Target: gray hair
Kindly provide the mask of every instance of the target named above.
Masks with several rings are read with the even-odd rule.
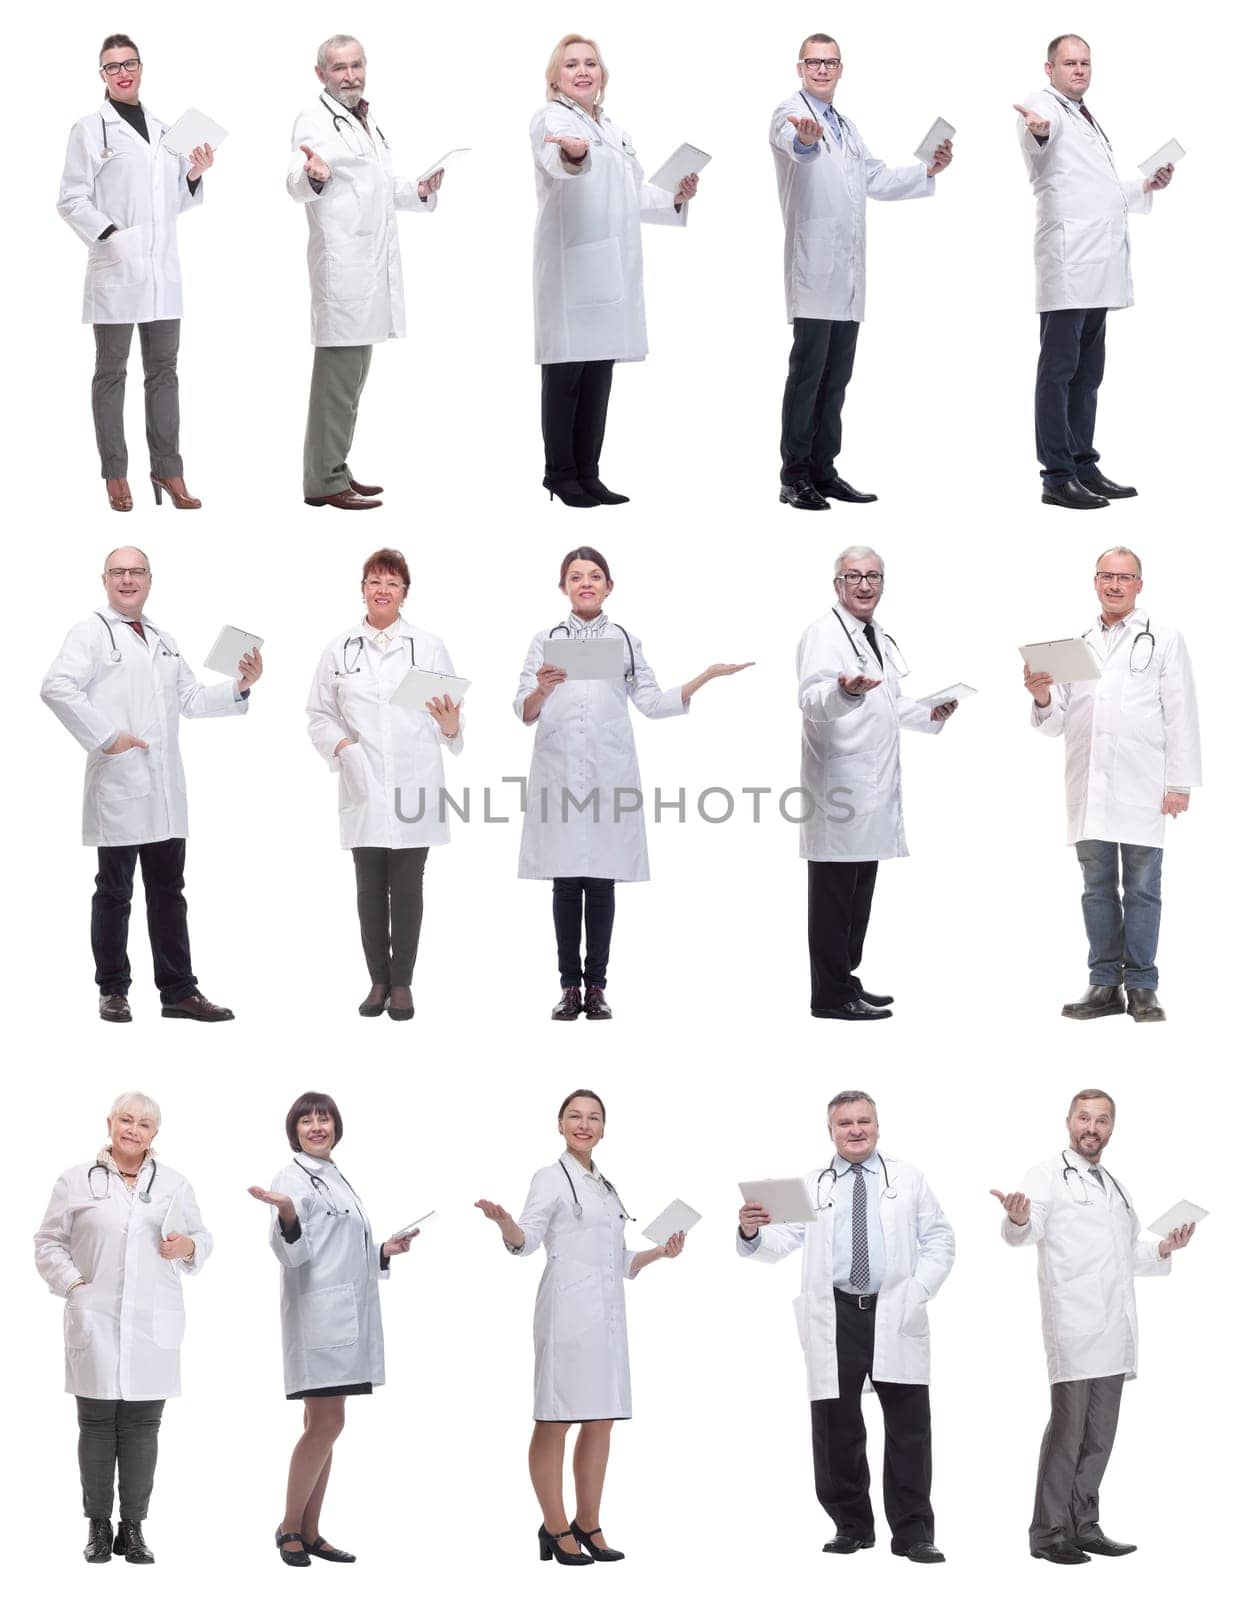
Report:
[[[857,560],[869,557],[874,558],[882,574],[884,570],[884,561],[877,551],[868,546],[857,545],[849,547],[842,551],[835,561],[834,566],[834,582],[839,578],[846,563],[852,560]]]
[[[827,1108],[828,1121],[831,1126],[833,1111],[843,1105],[860,1101],[867,1102],[878,1116],[878,1111],[874,1100],[866,1091],[856,1090],[848,1090],[837,1093],[829,1102]]]
[[[363,62],[366,63],[366,53],[360,42],[355,36],[337,33],[328,38],[318,47],[317,56],[317,65],[320,71],[326,71],[328,63],[328,55],[331,50],[340,48],[349,44],[358,44]]]
[[[1101,560],[1111,556],[1125,556],[1131,558],[1135,564],[1137,574],[1141,579],[1143,570],[1141,560],[1137,553],[1128,547],[1120,545],[1104,550],[1096,560],[1097,569]]]
[[[140,1116],[153,1121],[158,1131],[162,1124],[162,1118],[159,1105],[155,1100],[143,1093],[136,1091],[128,1091],[117,1095],[108,1114],[110,1119],[127,1110],[133,1110]]]

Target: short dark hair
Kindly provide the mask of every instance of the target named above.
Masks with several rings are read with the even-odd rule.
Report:
[[[808,45],[817,42],[833,44],[840,50],[839,42],[831,36],[825,33],[814,33],[804,39],[799,49],[799,59],[803,58]]]
[[[112,49],[123,48],[132,49],[140,60],[140,53],[134,40],[125,34],[117,33],[106,36],[100,48],[99,59],[101,65],[103,54]]]
[[[370,576],[386,572],[395,573],[401,580],[408,592],[411,583],[409,567],[402,553],[398,550],[391,548],[381,548],[367,557],[363,565],[362,576],[364,582]]]
[[[878,1115],[878,1111],[874,1100],[866,1091],[856,1090],[848,1090],[837,1093],[828,1103],[827,1114],[830,1124],[834,1109],[846,1104],[861,1101],[867,1102]]]
[[[1089,43],[1080,35],[1073,33],[1064,33],[1053,38],[1048,44],[1046,60],[1050,63],[1054,63],[1060,46],[1068,40],[1076,40],[1082,44],[1090,51]]]
[[[312,1091],[308,1091],[299,1096],[292,1105],[286,1117],[286,1132],[290,1147],[296,1153],[301,1153],[302,1147],[298,1138],[297,1128],[299,1120],[304,1116],[316,1111],[331,1115],[334,1127],[334,1146],[340,1143],[343,1136],[343,1125],[340,1112],[335,1101],[330,1095]]]
[[[572,563],[579,560],[592,562],[603,571],[606,581],[611,584],[612,580],[609,565],[605,557],[596,548],[583,546],[576,548],[568,552],[562,561],[560,569],[559,586],[563,588],[567,573]]]
[[[562,1102],[557,1114],[558,1123],[569,1105],[575,1098],[586,1098],[594,1100],[600,1107],[602,1121],[606,1122],[606,1110],[602,1099],[595,1091],[588,1089],[576,1089],[566,1096]]]
[[[1111,1095],[1101,1089],[1095,1088],[1088,1088],[1076,1093],[1071,1102],[1067,1115],[1072,1115],[1075,1107],[1081,1101],[1097,1099],[1107,1100],[1110,1107],[1110,1114],[1115,1122],[1116,1114],[1115,1102]]]

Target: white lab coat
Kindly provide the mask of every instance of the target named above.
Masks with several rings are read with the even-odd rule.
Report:
[[[412,667],[453,675],[453,664],[441,640],[401,618],[391,641],[383,650],[364,623],[327,645],[309,690],[307,712],[311,742],[337,776],[341,848],[412,848],[449,842],[448,811],[441,799],[444,785],[442,746],[459,755],[463,746],[462,724],[455,738],[446,740],[428,711],[391,705],[391,697]],[[343,737],[356,741],[336,755],[332,752]]]
[[[1169,1275],[1172,1258],[1160,1259],[1157,1239],[1139,1241],[1140,1224],[1127,1191],[1106,1173],[1104,1192],[1090,1175],[1090,1163],[1070,1150],[1028,1171],[1019,1190],[1031,1200],[1030,1222],[1019,1228],[1005,1214],[1000,1231],[1006,1242],[1015,1246],[1036,1245],[1043,1332],[1050,1384],[1123,1374],[1128,1380],[1136,1376],[1138,1328],[1133,1278],[1137,1275]]]
[[[366,346],[405,336],[406,326],[397,209],[429,214],[436,208],[437,194],[420,201],[417,183],[393,174],[390,150],[375,121],[373,109],[367,114],[370,132],[326,91],[298,116],[294,126],[286,189],[294,200],[306,207],[309,235],[307,256],[311,287],[311,326],[313,346]],[[329,166],[332,176],[317,194],[305,174],[305,143]]]
[[[525,1235],[522,1248],[510,1253],[528,1257],[544,1244],[548,1255],[537,1293],[534,1322],[534,1420],[560,1422],[630,1418],[631,1400],[623,1280],[632,1276],[635,1253],[625,1248],[622,1203],[594,1168],[589,1174],[570,1154],[535,1173],[518,1225]],[[576,1189],[583,1216],[575,1218],[569,1178]]]
[[[1180,633],[1149,620],[1147,612],[1135,610],[1125,622],[1125,634],[1108,653],[1098,619],[1084,636],[1100,661],[1101,678],[1050,686],[1050,705],[1043,711],[1032,702],[1032,721],[1041,733],[1066,740],[1065,779],[1069,844],[1088,839],[1145,846],[1163,846],[1165,825],[1161,807],[1167,789],[1190,789],[1202,783],[1196,694],[1190,662]],[[1149,642],[1139,637],[1146,625],[1155,638],[1155,651],[1145,671],[1130,671],[1132,650],[1136,665],[1144,659]]]
[[[186,837],[188,824],[185,778],[179,751],[179,717],[245,715],[250,701],[239,697],[234,677],[208,686],[200,685],[169,634],[160,631],[143,613],[144,642],[115,609],[107,606],[71,629],[42,684],[42,699],[87,752],[83,807],[83,843],[89,846],[134,845]],[[149,749],[134,748],[115,755],[104,755],[104,748],[126,731],[147,742]],[[112,642],[101,617],[106,618],[121,660],[112,661]]]
[[[945,723],[932,721],[929,709],[904,695],[889,637],[875,621],[872,626],[884,648],[884,683],[855,700],[844,695],[838,682],[839,675],[873,677],[879,665],[866,641],[862,622],[842,607],[836,606],[807,629],[798,646],[797,665],[802,726],[801,809],[810,813],[799,829],[801,858],[820,861],[871,861],[907,856],[902,805],[899,740],[902,728],[933,734],[941,733]]]
[[[640,640],[631,634],[634,676],[628,683],[623,679],[581,679],[562,682],[544,703],[537,719],[519,857],[519,877],[539,879],[586,876],[623,881],[648,881],[649,873],[640,776],[628,702],[649,718],[678,717],[690,709],[682,700],[680,686],[662,691],[644,657]],[[533,638],[522,671],[513,709],[521,720],[525,698],[537,687],[536,675],[544,660],[544,645],[553,630],[545,630]],[[625,671],[629,670],[630,656],[621,627],[608,621],[602,634],[623,639]]]
[[[120,115],[109,98],[97,109],[76,123],[70,133],[57,205],[59,213],[89,248],[81,319],[88,324],[126,324],[179,319],[182,315],[181,279],[175,225],[180,212],[203,202],[203,182],[192,195],[185,177],[193,163],[163,146],[167,126],[143,107],[150,142],[145,141]],[[104,241],[99,237],[110,225],[118,230]]]
[[[866,205],[868,200],[898,200],[933,196],[936,186],[923,163],[892,169],[870,154],[852,122],[838,113],[844,135],[840,146],[827,124],[825,111],[815,97],[799,93],[782,103],[773,114],[770,135],[785,231],[784,267],[787,319],[803,318],[862,322],[865,310]],[[813,116],[824,126],[824,136],[808,155],[794,151],[796,130],[787,118]]]
[[[312,1389],[366,1383],[378,1386],[385,1382],[383,1337],[377,1281],[390,1273],[381,1269],[381,1241],[375,1241],[361,1200],[333,1162],[301,1153],[275,1176],[269,1190],[291,1196],[302,1232],[294,1242],[285,1240],[275,1209],[271,1217],[270,1244],[282,1266],[280,1295],[285,1391],[288,1396]]]
[[[58,1177],[35,1241],[36,1266],[52,1293],[66,1299],[64,1326],[66,1392],[91,1399],[141,1401],[170,1398],[180,1394],[179,1349],[186,1329],[181,1278],[200,1271],[212,1248],[189,1181],[157,1160],[153,1182],[151,1157],[145,1161],[132,1192],[121,1177],[105,1169],[102,1152],[95,1162],[73,1167]],[[165,1260],[158,1254],[163,1224],[174,1196],[180,1209],[183,1235],[194,1240],[195,1250],[190,1260]],[[141,1199],[150,1181],[150,1203]],[[69,1291],[80,1278],[83,1286]]]
[[[1144,178],[1124,179],[1118,174],[1109,141],[1082,113],[1079,104],[1046,87],[1024,101],[1025,106],[1050,121],[1050,133],[1042,146],[1019,118],[1019,140],[1036,201],[1035,265],[1037,310],[1124,308],[1133,304],[1128,214],[1151,212],[1152,194],[1144,191]]]
[[[688,205],[676,212],[673,194],[646,184],[630,138],[601,111],[598,122],[574,104],[557,99],[540,108],[529,125],[536,177],[537,211],[534,252],[535,360],[542,364],[604,360],[642,360],[647,354],[640,223],[685,226]],[[589,148],[583,163],[573,167],[562,160],[561,146],[545,142],[549,134],[588,140]]]
[[[874,1356],[870,1376],[874,1381],[926,1385],[930,1382],[930,1341],[927,1305],[949,1274],[955,1255],[954,1233],[921,1171],[886,1155],[889,1180],[878,1205],[885,1249],[885,1279],[876,1298]],[[823,1201],[811,1224],[774,1224],[761,1228],[754,1243],[735,1235],[740,1256],[771,1263],[802,1249],[802,1289],[793,1306],[807,1369],[809,1399],[839,1399],[833,1271],[833,1231],[836,1208],[831,1203],[832,1178],[814,1171],[804,1179],[812,1205]]]

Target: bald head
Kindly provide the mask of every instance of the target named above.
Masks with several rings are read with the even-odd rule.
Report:
[[[129,620],[138,620],[141,616],[152,585],[149,559],[139,547],[116,547],[105,557],[102,581],[109,604],[121,615]]]

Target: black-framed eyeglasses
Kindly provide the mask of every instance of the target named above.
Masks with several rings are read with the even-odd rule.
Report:
[[[885,575],[876,571],[860,572],[848,571],[839,574],[839,580],[848,587],[855,588],[865,581],[874,588],[883,584]]]
[[[841,58],[802,58],[801,65],[806,68],[815,69],[822,69],[832,71],[841,69],[843,63]]]
[[[102,63],[100,69],[107,76],[114,77],[123,71],[131,74],[141,68],[142,62],[137,58],[132,58],[119,62],[112,62]]]

